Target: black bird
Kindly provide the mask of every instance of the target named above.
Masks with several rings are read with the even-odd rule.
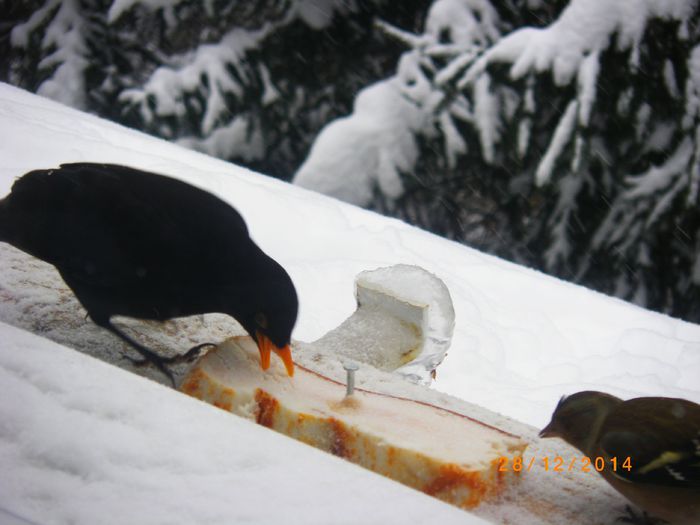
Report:
[[[281,356],[290,377],[294,370],[289,343],[298,310],[297,294],[289,276],[279,264],[263,252],[250,238],[243,218],[233,207],[209,193],[176,179],[119,165],[87,163],[72,163],[53,169],[31,171],[14,182],[10,194],[0,201],[0,239],[36,257],[54,265],[96,324],[109,330],[134,347],[145,360],[154,364],[173,381],[172,373],[163,364],[168,361],[119,330],[110,320],[115,315],[162,321],[177,317],[214,312],[227,314],[235,318],[256,341],[260,351],[262,369],[268,369],[271,350]]]

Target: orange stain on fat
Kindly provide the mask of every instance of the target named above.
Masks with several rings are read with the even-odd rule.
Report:
[[[277,414],[279,413],[280,407],[278,400],[262,389],[256,389],[255,392],[254,398],[257,404],[256,415],[256,422],[269,428],[273,428]]]
[[[231,412],[233,411],[233,400],[235,396],[235,390],[229,387],[221,389],[221,390],[217,398],[212,401],[213,405],[224,410]]]
[[[190,374],[186,382],[181,385],[180,388],[181,391],[188,395],[202,399],[201,390],[201,386],[202,382],[208,381],[208,377],[201,369],[197,369]]]
[[[332,439],[330,452],[335,455],[344,458],[352,458],[354,455],[354,451],[351,446],[352,436],[344,423],[334,418],[330,418],[327,420],[332,432]]]
[[[425,493],[442,499],[457,492],[462,487],[468,488],[468,497],[459,502],[459,506],[465,508],[472,508],[477,506],[486,496],[488,492],[488,487],[477,472],[466,472],[456,464],[445,464],[440,467],[438,474],[432,481],[421,489]],[[450,497],[448,501],[454,501]]]
[[[520,476],[521,471],[508,471],[501,468],[501,458],[498,458],[491,461],[491,472],[493,472],[495,476],[495,482],[498,493],[505,486],[506,482],[506,476],[511,475]]]
[[[396,460],[396,449],[393,447],[387,447],[387,456],[386,463],[390,470],[394,467]]]

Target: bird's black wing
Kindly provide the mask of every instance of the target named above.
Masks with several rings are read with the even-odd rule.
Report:
[[[141,283],[145,279],[156,279],[176,285],[184,280],[196,279],[200,269],[217,267],[226,261],[235,272],[235,262],[230,262],[251,243],[245,222],[235,209],[210,193],[175,179],[118,165],[81,163],[63,165],[51,175],[63,179],[76,188],[62,209],[63,220],[70,225],[69,231],[79,232],[64,241],[71,245],[71,250],[61,249],[74,255],[64,259],[64,268],[76,278],[91,283],[116,286]]]
[[[57,169],[32,171],[16,181],[9,196],[1,202],[0,238],[33,255],[54,265],[91,316],[103,323],[114,315],[163,320],[174,317],[212,312],[226,313],[246,320],[258,311],[271,315],[282,305],[285,335],[278,340],[286,339],[296,317],[297,300],[293,285],[286,272],[251,240],[244,220],[234,208],[214,195],[179,180],[118,165],[79,163],[63,165]]]
[[[602,431],[600,441],[600,448],[608,458],[615,458],[617,466],[614,475],[632,482],[675,487],[700,488],[700,406],[682,399],[660,398],[639,398],[626,401],[609,415]]]

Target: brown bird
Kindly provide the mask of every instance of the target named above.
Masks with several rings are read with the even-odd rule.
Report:
[[[237,319],[258,344],[263,369],[269,367],[271,351],[277,353],[283,360],[290,376],[294,369],[290,348],[291,333],[297,317],[298,303],[295,287],[286,271],[254,243],[240,214],[229,204],[207,192],[176,179],[119,165],[78,163],[63,165],[59,168],[29,172],[15,182],[9,195],[0,201],[0,240],[54,265],[95,323],[123,339],[173,381],[173,376],[164,364],[168,361],[118,329],[110,320],[115,315],[162,321],[172,318],[214,312],[227,314]]]
[[[605,393],[593,391],[582,391],[561,399],[553,413],[551,421],[540,433],[540,437],[559,437],[582,452],[592,460],[602,457],[605,467],[601,474],[612,486],[633,503],[649,513],[677,525],[700,525],[700,405],[683,399],[656,397],[642,397],[625,401]]]

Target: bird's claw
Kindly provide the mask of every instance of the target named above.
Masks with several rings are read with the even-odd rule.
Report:
[[[628,523],[634,525],[663,525],[669,523],[664,520],[650,516],[647,512],[637,513],[630,505],[626,505],[625,509],[628,515],[616,518],[615,522]]]
[[[176,356],[170,359],[175,359],[175,362],[193,362],[205,353],[202,350],[207,347],[216,347],[218,346],[214,343],[207,342],[196,345],[188,350],[186,353],[180,356]]]
[[[168,378],[173,388],[177,386],[174,375],[165,365],[168,360],[167,358],[161,358],[155,354],[150,355],[138,358],[125,355],[122,356],[130,361],[134,367],[141,367],[150,364],[152,364]]]
[[[182,363],[190,363],[195,361],[203,354],[202,349],[210,346],[215,347],[218,345],[212,343],[201,343],[189,349],[186,353],[168,357],[157,356],[158,362],[163,364],[174,365]],[[133,357],[126,355],[122,356],[127,359],[135,366],[143,366],[151,363],[155,364],[154,360],[144,357]]]
[[[168,357],[161,357],[155,353],[143,354],[142,352],[142,357],[134,357],[124,354],[123,357],[130,361],[133,366],[138,367],[152,364],[158,368],[162,373],[168,377],[173,387],[176,386],[174,375],[165,365],[175,365],[183,363],[191,363],[198,359],[202,354],[203,349],[210,346],[217,346],[216,344],[207,342],[199,344],[191,348],[184,354]]]

